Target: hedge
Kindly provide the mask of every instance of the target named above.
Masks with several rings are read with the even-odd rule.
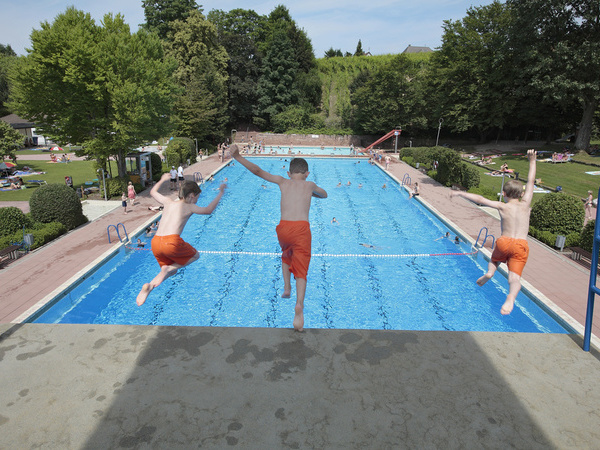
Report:
[[[30,249],[32,250],[42,246],[49,242],[50,242],[68,231],[66,227],[59,222],[52,222],[44,224],[39,222],[36,222],[29,228],[24,229],[26,234],[33,234],[34,242]],[[0,237],[0,248],[4,248],[14,243],[19,243],[23,241],[23,231],[21,230],[7,236]]]
[[[45,223],[54,222],[60,222],[68,229],[72,229],[87,222],[87,218],[83,214],[81,202],[77,196],[74,189],[62,184],[49,184],[37,188],[31,197],[29,203],[30,205],[31,217],[34,221]]]
[[[6,236],[11,235],[17,231],[22,230],[23,226],[27,227],[31,225],[29,218],[18,208],[10,206],[12,207],[4,207],[0,208],[0,236]]]
[[[545,195],[533,205],[531,212],[530,225],[537,229],[549,231],[556,234],[567,235],[570,233],[580,233],[582,229],[585,215],[584,207],[581,201],[574,197],[559,192]]]

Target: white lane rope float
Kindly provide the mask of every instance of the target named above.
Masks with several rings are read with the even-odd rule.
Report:
[[[476,254],[479,251],[472,251],[470,252],[457,252],[435,253],[396,254],[341,254],[317,253],[310,255],[314,257],[353,258],[401,258],[424,257],[457,256],[467,256]],[[198,250],[198,253],[212,255],[243,255],[258,256],[281,257],[281,252],[259,252],[237,251],[222,251]],[[151,248],[125,246],[128,250],[146,250],[151,251]]]

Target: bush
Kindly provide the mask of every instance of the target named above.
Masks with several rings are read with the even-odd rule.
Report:
[[[583,205],[579,199],[567,195],[563,193],[555,193],[551,194],[547,194],[532,206],[530,223],[535,229],[549,231],[556,234],[567,235],[570,233],[580,233],[582,229],[584,220],[585,213]]]
[[[529,233],[530,235],[538,240],[551,247],[555,247],[556,241],[558,235],[564,235],[560,233],[553,233],[547,230],[539,230],[534,227],[530,226]],[[579,246],[580,242],[580,233],[574,232],[568,233],[565,237],[565,242],[564,247],[570,247]]]
[[[87,218],[83,215],[82,206],[74,190],[66,185],[56,184],[49,184],[37,188],[30,198],[30,204],[31,216],[33,220],[44,223],[55,222],[60,222],[69,230],[87,222]]]
[[[17,231],[22,230],[23,226],[28,227],[30,224],[30,220],[18,207],[4,207],[0,209],[0,236],[6,236],[11,235]]]
[[[37,222],[32,225],[32,228],[26,228],[24,233],[33,235],[34,242],[30,249],[31,250],[38,248],[55,239],[61,235],[67,232],[67,228],[62,224],[58,222],[52,222],[44,224]],[[23,241],[23,231],[18,231],[10,235],[4,236],[0,238],[0,248],[4,248],[14,243],[18,243]]]
[[[475,186],[477,187],[472,187],[467,191],[470,193],[477,194],[482,196],[488,199],[493,201],[497,201],[498,200],[498,196],[496,191],[488,187],[482,186]]]
[[[107,195],[109,197],[121,197],[122,193],[127,191],[128,180],[124,178],[112,178],[106,179]],[[101,185],[101,191],[104,189]]]
[[[185,162],[189,159],[192,160],[195,153],[195,143],[192,139],[188,138],[177,137],[172,139],[169,143],[164,153],[166,159],[169,166],[176,166]]]
[[[595,224],[595,220],[590,220],[584,227],[580,234],[579,244],[578,246],[590,252],[592,251],[593,247],[593,241]]]
[[[413,157],[411,156],[404,156],[406,157],[402,157],[402,161],[414,167],[415,166]]]
[[[151,177],[153,180],[156,175],[160,178],[160,177],[162,173],[162,161],[160,156],[156,153],[151,153],[150,158],[151,159],[152,171]]]
[[[475,187],[479,186],[480,182],[480,174],[478,170],[474,167],[468,164],[464,163],[462,165],[462,185],[468,190]]]

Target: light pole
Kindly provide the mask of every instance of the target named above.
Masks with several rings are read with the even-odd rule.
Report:
[[[195,143],[196,155],[196,161],[198,157],[198,149],[197,138],[194,138]]]
[[[231,132],[231,140],[230,144],[231,146],[234,142],[236,133],[237,133],[237,130],[236,129],[232,129]]]
[[[400,127],[396,127],[396,131],[394,132],[395,138],[395,154],[397,154],[397,151],[398,137],[401,131],[401,129]]]
[[[107,201],[107,192],[106,188],[105,173],[103,168],[101,168],[97,170],[102,172],[103,183],[104,191],[105,201]]]
[[[441,129],[442,124],[443,122],[443,118],[440,118],[439,121],[438,134],[437,132],[436,146],[438,146],[439,141],[439,137]]]

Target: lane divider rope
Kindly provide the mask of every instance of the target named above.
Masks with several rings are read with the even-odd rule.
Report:
[[[456,256],[467,256],[476,254],[479,251],[474,251],[470,252],[459,252],[407,254],[340,254],[318,253],[310,255],[314,257],[354,258],[399,258],[422,257]],[[258,252],[236,251],[220,251],[198,250],[198,253],[203,254],[226,255],[240,255],[263,256],[280,257],[282,252]],[[144,250],[151,251],[151,248],[135,247],[126,246],[127,249],[132,250]]]

